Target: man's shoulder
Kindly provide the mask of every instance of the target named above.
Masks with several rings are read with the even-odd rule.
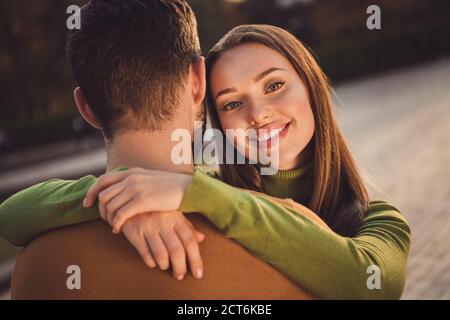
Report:
[[[149,269],[144,263],[138,253],[123,235],[114,235],[108,224],[101,220],[93,221],[62,228],[44,234],[32,241],[23,251],[18,258],[12,284],[12,298],[23,299],[182,299],[260,299],[264,298],[299,299],[311,299],[312,296],[271,266],[251,254],[236,242],[226,237],[203,217],[195,214],[186,215],[197,228],[205,234],[206,238],[200,247],[206,268],[204,279],[198,280],[188,274],[182,282],[174,280],[170,271],[162,271],[158,269]],[[81,290],[68,290],[65,285],[70,276],[67,272],[69,266],[79,266],[81,274]]]

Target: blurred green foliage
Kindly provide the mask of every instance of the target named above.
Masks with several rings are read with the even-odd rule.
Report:
[[[204,54],[228,30],[237,25],[245,23],[266,23],[280,26],[292,32],[313,50],[324,70],[334,82],[410,64],[416,63],[450,53],[450,1],[444,0],[276,0],[245,0],[241,1],[211,0],[189,0],[197,15],[202,46]],[[72,134],[71,119],[76,112],[72,100],[72,91],[74,84],[65,56],[66,10],[70,4],[83,5],[87,0],[41,0],[37,1],[21,0],[0,0],[0,129],[7,130],[16,148],[45,143],[58,139],[64,139]],[[367,30],[366,25],[366,8],[373,3],[381,7],[382,30]]]

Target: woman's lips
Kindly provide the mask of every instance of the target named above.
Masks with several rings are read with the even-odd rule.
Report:
[[[287,123],[282,127],[281,127],[274,129],[269,130],[265,130],[259,133],[256,137],[252,137],[251,141],[254,143],[258,142],[259,147],[265,148],[269,148],[274,144],[276,139],[274,138],[278,137],[278,142],[285,138],[287,134],[290,127],[290,123],[291,122]]]
[[[290,127],[290,123],[287,123],[285,127],[278,133],[278,141],[274,141],[274,139],[272,138],[268,140],[267,139],[267,143],[262,143],[262,147],[271,148],[273,143],[275,143],[275,142],[279,144],[281,141],[281,140],[285,138],[287,134]]]

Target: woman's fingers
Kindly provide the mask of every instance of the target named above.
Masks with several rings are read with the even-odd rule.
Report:
[[[181,212],[154,212],[152,213],[146,213],[133,217],[125,222],[123,230],[125,235],[128,239],[138,251],[147,265],[151,267],[158,265],[161,270],[166,270],[171,266],[174,278],[178,280],[182,280],[187,272],[187,265],[188,263],[194,278],[200,279],[203,277],[204,269],[203,263],[198,242],[202,241],[206,236],[199,231],[185,218]]]
[[[163,231],[160,235],[167,249],[169,256],[173,274],[174,278],[178,280],[182,280],[187,271],[186,262],[186,256],[185,249],[183,245],[178,236],[173,229]]]
[[[196,239],[199,243],[203,241],[205,238],[206,237],[205,234],[199,231],[194,228],[193,227],[193,232]]]
[[[196,238],[194,229],[183,223],[179,223],[174,227],[175,231],[184,247],[189,263],[192,274],[195,278],[200,279],[203,277],[203,262],[201,257],[200,252],[199,246]]]
[[[119,182],[126,178],[129,173],[125,172],[116,172],[112,173],[108,173],[100,177],[97,181],[89,190],[84,201],[84,207],[91,207],[94,203],[100,192],[114,184]]]
[[[145,202],[140,198],[134,197],[122,207],[116,211],[116,213],[112,219],[111,224],[113,227],[114,233],[119,233],[122,228],[124,223],[129,219],[138,214],[150,211],[148,207],[146,209]]]
[[[165,245],[159,234],[155,234],[148,237],[147,238],[147,242],[152,252],[153,257],[156,262],[161,270],[167,270],[169,267],[169,255]]]
[[[129,191],[124,189],[122,192],[117,195],[107,203],[104,210],[105,210],[105,213],[107,220],[106,220],[111,226],[117,211],[123,207],[127,204],[132,201],[133,197],[133,193]]]
[[[147,243],[145,238],[136,236],[131,236],[127,238],[130,242],[137,250],[147,266],[151,268],[155,268],[156,267],[156,263],[152,255],[149,247]],[[136,235],[138,234],[134,234],[132,235]]]
[[[107,207],[111,201],[115,199],[119,194],[123,193],[124,189],[124,185],[122,181],[109,187],[100,192],[98,196],[99,200],[98,205],[100,215],[104,221],[110,222],[109,221],[107,214]]]
[[[189,219],[185,219],[186,223],[191,227],[198,242],[202,242],[205,238],[206,237],[205,234],[197,230],[194,226]]]

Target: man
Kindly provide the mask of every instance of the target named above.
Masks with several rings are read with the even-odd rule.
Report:
[[[76,181],[49,181],[30,188],[8,199],[0,206],[0,235],[17,245],[24,245],[41,233],[51,231],[32,241],[19,256],[12,282],[12,297],[19,299],[109,298],[114,299],[134,298],[143,299],[246,299],[268,298],[295,299],[312,298],[305,291],[270,266],[252,256],[235,242],[224,237],[201,216],[189,216],[189,220],[181,212],[147,213],[129,220],[123,227],[124,236],[114,236],[106,223],[99,221],[89,222],[99,217],[98,209],[81,209],[87,187],[96,181],[95,177],[89,176]],[[187,173],[192,173],[193,165],[174,165],[170,157],[175,142],[170,142],[173,130],[183,128],[193,131],[193,122],[204,114],[202,103],[205,93],[205,72],[204,59],[200,55],[200,48],[195,17],[185,0],[93,0],[81,9],[81,29],[70,31],[67,40],[67,54],[78,86],[73,94],[81,116],[93,126],[101,130],[105,140],[107,155],[107,172],[123,166]],[[170,250],[163,259],[154,259],[146,253],[147,245],[142,239],[133,238],[131,230],[139,223],[157,224],[168,219],[173,221],[174,230],[169,230],[164,240],[167,246],[180,250]],[[44,203],[47,210],[53,205],[64,206],[66,213],[62,224],[62,217],[46,212],[41,218],[38,206]],[[174,278],[182,280],[187,272],[187,259],[194,276],[179,282],[170,277],[169,273],[154,269],[156,265],[164,271],[170,268]],[[19,201],[23,212],[12,212],[8,208],[16,207]],[[137,249],[146,264],[142,263],[130,243]],[[205,262],[201,259],[199,247],[200,241]],[[50,230],[65,225],[69,227],[54,231]]]

